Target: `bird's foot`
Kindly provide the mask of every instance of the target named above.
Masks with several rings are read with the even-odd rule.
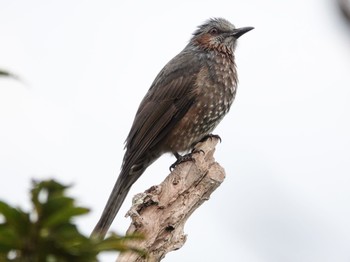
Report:
[[[213,134],[209,134],[205,136],[198,142],[203,142],[208,139],[211,138],[209,139],[215,138],[219,140],[221,144],[222,141],[221,137],[218,135]]]
[[[193,161],[194,163],[195,159],[193,158],[193,154],[198,153],[204,153],[204,151],[199,149],[194,148],[190,153],[183,155],[183,156],[176,152],[174,154],[177,159],[169,168],[171,172],[176,166],[177,166],[182,163],[189,161]]]

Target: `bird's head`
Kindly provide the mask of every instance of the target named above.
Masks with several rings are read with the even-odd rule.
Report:
[[[240,36],[255,28],[251,27],[235,28],[235,26],[225,19],[221,18],[212,18],[207,21],[203,24],[199,26],[197,30],[193,33],[193,37],[190,41],[190,43],[206,50],[214,50],[228,54],[232,54],[236,46],[236,41]]]

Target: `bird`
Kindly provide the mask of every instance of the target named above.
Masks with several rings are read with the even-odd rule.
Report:
[[[132,126],[125,142],[125,153],[119,175],[101,216],[93,231],[92,236],[104,238],[127,195],[131,187],[150,165],[165,153],[172,153],[178,159],[172,166],[187,160],[189,154],[184,157],[180,153],[190,152],[196,143],[209,136],[229,110],[236,94],[238,80],[234,52],[236,48],[238,38],[254,28],[250,27],[237,28],[225,18],[211,18],[197,27],[188,43],[183,50],[166,64],[156,77],[140,104],[135,116]]]

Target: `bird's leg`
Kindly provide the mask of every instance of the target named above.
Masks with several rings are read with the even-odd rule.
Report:
[[[222,140],[221,137],[218,135],[213,134],[209,134],[205,136],[198,142],[203,142],[208,139],[211,138],[209,139],[216,138],[220,141],[221,144]]]
[[[177,159],[169,168],[170,172],[171,171],[178,165],[184,162],[191,161],[195,161],[195,159],[191,156],[196,153],[200,153],[200,152],[204,153],[203,150],[198,150],[198,149],[194,147],[191,152],[182,156],[177,152],[172,153],[174,154],[174,155]],[[210,134],[206,135],[200,140],[197,142],[203,142],[210,138],[210,139],[215,138],[219,140],[220,142],[222,141],[220,136],[218,135],[213,134]]]
[[[195,159],[193,158],[193,154],[198,153],[204,153],[204,151],[199,149],[193,148],[191,152],[182,156],[177,152],[172,153],[174,154],[174,155],[177,159],[169,168],[171,172],[177,165],[178,165],[185,162],[189,161],[193,161],[194,163]]]
[[[171,171],[178,165],[185,162],[190,161],[194,161],[193,157],[192,156],[192,152],[184,155],[183,156],[178,153],[179,152],[175,152],[173,153],[177,160],[169,167],[170,172]]]

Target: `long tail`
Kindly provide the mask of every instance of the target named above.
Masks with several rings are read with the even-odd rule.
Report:
[[[92,233],[91,236],[103,239],[112,223],[119,210],[125,199],[131,187],[136,181],[144,172],[150,164],[154,162],[158,157],[158,155],[153,155],[152,157],[142,158],[138,163],[133,165],[129,164],[131,162],[126,162],[127,164],[123,165],[121,172],[116,182],[101,216]]]
[[[103,239],[105,236],[114,219],[117,214],[127,195],[130,189],[130,185],[129,187],[124,187],[123,184],[122,176],[120,175],[114,186],[114,187],[110,195],[106,205],[100,218],[93,231],[91,235],[93,237],[97,237]]]

